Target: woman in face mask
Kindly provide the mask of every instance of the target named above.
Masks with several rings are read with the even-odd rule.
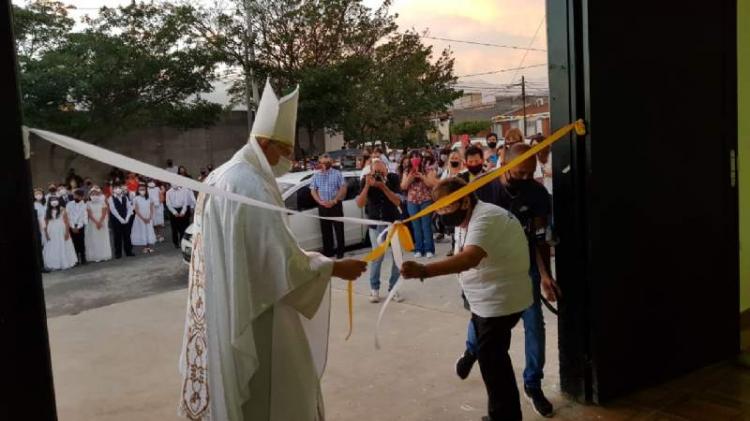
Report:
[[[149,198],[147,187],[141,183],[138,188],[136,196],[133,201],[135,217],[131,233],[131,241],[133,246],[144,246],[143,253],[148,254],[154,252],[153,246],[156,242],[155,232],[153,226],[153,220],[155,212],[154,204]]]
[[[61,270],[70,268],[74,266],[78,263],[76,252],[70,236],[70,232],[68,218],[66,213],[59,198],[55,196],[51,196],[48,201],[48,204],[44,220],[45,227],[44,232],[46,242],[43,251],[43,257],[45,268],[49,270]]]
[[[44,230],[44,222],[46,211],[46,200],[43,189],[38,188],[34,190],[34,207],[36,214],[40,229],[41,244],[44,245],[46,241],[46,236],[43,234]]]
[[[164,206],[161,198],[162,194],[161,187],[157,186],[155,180],[150,180],[147,184],[147,190],[149,199],[154,203],[154,211],[153,224],[157,239],[158,242],[164,242],[164,229],[165,224],[164,213]]]
[[[464,170],[464,161],[462,153],[457,150],[450,153],[447,161],[442,175],[440,179],[443,180],[452,177],[456,176]]]
[[[112,250],[111,250],[108,219],[109,213],[109,208],[105,200],[104,194],[98,186],[92,186],[90,193],[90,201],[86,203],[88,219],[88,223],[85,228],[85,246],[87,259],[94,262],[106,261],[112,259]]]
[[[431,191],[438,181],[435,171],[434,160],[430,155],[425,160],[418,151],[411,151],[409,161],[409,170],[403,173],[401,185],[402,190],[406,192],[408,213],[414,215],[426,208],[432,203]],[[434,257],[435,249],[433,238],[432,223],[431,215],[426,215],[412,222],[415,244],[415,257],[419,258],[424,257],[430,258]]]

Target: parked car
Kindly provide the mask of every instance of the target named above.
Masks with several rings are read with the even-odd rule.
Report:
[[[315,171],[303,171],[301,172],[289,173],[277,179],[286,208],[292,210],[314,215],[318,215],[317,204],[311,196],[310,185]],[[320,225],[317,220],[295,214],[289,216],[289,225],[300,245],[304,250],[319,251],[323,246]],[[343,175],[347,184],[347,194],[343,203],[344,216],[364,218],[364,210],[357,206],[355,200],[360,191],[361,171],[343,171]],[[368,241],[367,226],[356,224],[345,224],[345,246],[363,245]],[[181,243],[181,248],[184,261],[189,264],[192,251],[192,239],[195,229],[192,223],[187,229]]]

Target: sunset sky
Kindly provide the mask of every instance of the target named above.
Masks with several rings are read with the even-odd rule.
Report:
[[[397,22],[402,30],[414,29],[420,32],[427,30],[432,37],[534,48],[546,50],[545,0],[395,0],[391,10],[399,15]],[[434,45],[436,56],[442,49],[450,47],[456,59],[455,70],[457,75],[490,72],[514,67],[545,64],[548,58],[545,51],[529,51],[524,59],[524,50],[517,50],[427,39],[423,42]],[[528,88],[531,92],[547,89],[547,70],[545,65],[516,72],[512,71],[459,79],[459,86],[468,87],[517,83],[523,73],[529,83]],[[104,5],[112,6],[129,3],[131,0],[62,0],[79,8],[73,15],[76,19],[84,14],[95,14],[95,9]],[[369,7],[378,7],[383,0],[363,0]],[[199,0],[210,5],[213,0]],[[12,0],[17,4],[23,4],[22,0]],[[495,91],[484,89],[485,94]]]

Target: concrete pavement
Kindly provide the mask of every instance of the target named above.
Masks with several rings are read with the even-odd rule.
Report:
[[[404,303],[393,303],[384,319],[381,335],[382,351],[374,350],[373,332],[379,306],[368,302],[366,294],[369,289],[366,275],[357,282],[355,301],[355,331],[350,341],[344,341],[346,330],[345,281],[334,280],[329,360],[323,384],[328,420],[479,420],[485,413],[486,395],[477,366],[467,381],[460,381],[453,372],[454,361],[463,349],[468,313],[462,307],[457,284],[453,277],[407,282],[402,290],[407,299]],[[49,318],[49,327],[59,416],[59,420],[177,420],[175,407],[179,393],[179,378],[177,367],[185,310],[185,290],[181,289],[91,309],[81,313]],[[556,406],[572,407],[558,393],[556,321],[548,312],[548,360],[546,389]],[[523,368],[523,331],[519,324],[513,332],[512,357],[518,378]],[[542,419],[535,415],[524,400],[525,419]],[[444,254],[446,245],[441,244],[438,251]]]

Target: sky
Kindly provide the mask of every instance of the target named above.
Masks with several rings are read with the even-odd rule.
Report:
[[[397,22],[401,30],[412,29],[422,32],[428,30],[428,36],[447,39],[513,46],[546,50],[547,38],[544,0],[394,0],[390,10],[398,15]],[[503,69],[539,65],[528,69],[469,77],[461,77],[457,86],[467,91],[481,91],[487,96],[504,90],[487,88],[519,83],[522,74],[526,78],[528,91],[533,93],[547,90],[547,52],[543,51],[503,48],[431,39],[424,39],[424,43],[433,45],[436,57],[445,48],[450,48],[455,58],[455,74],[459,76],[478,73],[493,72]],[[130,0],[62,0],[79,8],[71,14],[76,18],[87,14],[96,14],[96,9],[104,5],[111,6],[130,3]],[[374,8],[381,4],[383,0],[364,0],[365,4]],[[16,4],[23,4],[24,0],[12,0]],[[209,4],[212,0],[200,0]],[[518,86],[509,88],[518,91]]]

